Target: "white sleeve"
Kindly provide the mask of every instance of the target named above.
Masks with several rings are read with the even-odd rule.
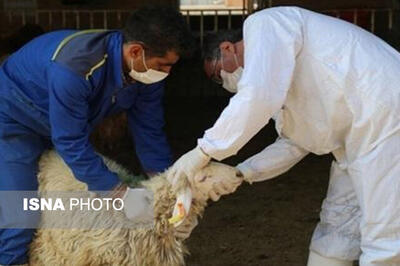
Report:
[[[208,129],[202,138],[198,140],[199,146],[209,155],[215,159],[220,160],[236,154],[257,132],[267,124],[273,114],[283,107],[287,92],[290,87],[295,66],[296,55],[301,48],[302,41],[301,32],[301,24],[298,17],[292,18],[297,12],[289,12],[289,15],[277,8],[271,12],[261,11],[249,17],[244,24],[244,72],[238,84],[238,93],[232,97],[228,105],[224,110],[212,128]]]
[[[282,174],[287,171],[307,155],[309,152],[296,145],[288,139],[284,138],[278,138],[276,142],[272,144],[259,153],[251,157],[237,166],[238,169],[243,173],[245,180],[251,183],[254,182],[262,181],[273,178]]]

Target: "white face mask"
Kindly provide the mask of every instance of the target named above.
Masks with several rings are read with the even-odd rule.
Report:
[[[221,77],[223,81],[223,88],[232,93],[237,93],[237,85],[241,77],[243,70],[243,69],[240,65],[234,72],[230,73],[225,71],[226,70],[221,70]]]
[[[168,73],[151,69],[148,69],[148,68],[145,62],[145,54],[143,49],[143,55],[142,60],[146,70],[145,72],[138,72],[134,70],[133,63],[133,59],[131,59],[131,70],[129,74],[134,80],[141,82],[145,84],[149,84],[158,82],[164,79],[168,76]]]
[[[243,67],[240,66],[238,62],[236,54],[234,56],[237,67],[237,68],[234,72],[230,73],[222,69],[220,74],[223,81],[223,88],[232,93],[237,93],[238,89],[237,90],[237,85],[241,77],[243,71]],[[223,65],[223,58],[221,56],[222,63],[222,67]]]

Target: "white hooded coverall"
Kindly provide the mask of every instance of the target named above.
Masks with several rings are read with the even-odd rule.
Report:
[[[324,256],[348,260],[357,259],[361,250],[360,265],[400,265],[400,54],[373,34],[344,21],[295,7],[280,7],[267,9],[250,16],[244,23],[244,72],[238,84],[238,93],[233,97],[212,128],[208,129],[198,143],[206,153],[219,161],[235,154],[275,115],[279,139],[260,153],[239,164],[245,175],[250,177],[251,181],[262,181],[276,176],[286,171],[310,152],[320,155],[332,152],[336,159],[332,165],[329,189],[321,210],[321,220],[314,233],[310,249]]]

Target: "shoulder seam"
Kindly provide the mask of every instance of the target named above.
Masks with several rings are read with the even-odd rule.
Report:
[[[90,69],[88,73],[86,73],[85,78],[87,81],[91,75],[92,75],[94,71],[100,67],[105,63],[108,56],[108,54],[104,54],[104,56],[102,60],[100,61]]]
[[[54,61],[60,52],[63,47],[71,40],[76,37],[83,34],[94,33],[107,31],[108,30],[100,29],[90,29],[92,30],[87,30],[79,31],[70,35],[61,41],[61,42],[58,46],[51,59],[51,61]]]

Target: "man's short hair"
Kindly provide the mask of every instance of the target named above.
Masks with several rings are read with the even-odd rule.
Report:
[[[168,7],[161,7],[153,8],[149,7],[139,9],[133,12],[127,21],[124,29],[122,30],[124,39],[124,43],[133,42],[135,41],[143,44],[146,51],[146,55],[153,56],[164,56],[169,51],[175,51],[180,57],[191,56],[194,46],[194,40],[187,25],[186,24],[183,17],[176,9]]]
[[[243,38],[242,29],[236,29],[234,30],[224,30],[213,33],[210,33],[205,36],[203,44],[203,59],[206,60],[210,60],[219,59],[220,55],[219,45],[224,41],[228,41],[232,43],[235,43],[242,40]]]

